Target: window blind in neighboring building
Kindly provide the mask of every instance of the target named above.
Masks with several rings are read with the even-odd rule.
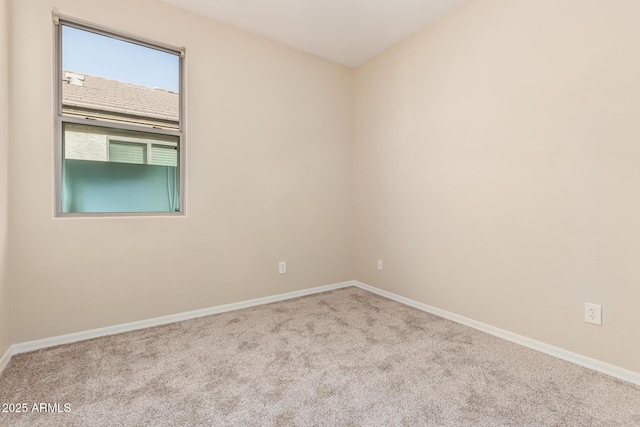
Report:
[[[131,143],[111,140],[109,146],[109,161],[112,162],[126,163],[141,164],[145,164],[147,157],[147,144]]]

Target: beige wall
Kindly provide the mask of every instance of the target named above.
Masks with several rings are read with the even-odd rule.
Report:
[[[354,85],[356,279],[398,294],[640,373],[640,309],[640,194],[640,34],[638,1],[477,0],[355,70]],[[584,323],[584,301],[603,305],[603,327]],[[384,260],[384,271],[375,271],[377,258]]]
[[[3,356],[12,343],[11,326],[11,298],[9,285],[9,244],[8,240],[9,220],[9,140],[9,66],[8,62],[9,54],[9,36],[10,32],[8,19],[9,7],[8,0],[0,0],[0,357]]]
[[[21,0],[12,2],[12,142],[11,161],[14,342],[22,342],[354,279],[469,317],[640,373],[640,343],[635,338],[640,327],[639,249],[640,127],[640,52],[635,45],[640,35],[634,19],[640,12],[637,1],[477,0],[354,71],[152,1]],[[187,48],[188,126],[187,217],[54,219],[52,34],[51,8],[108,27]],[[0,352],[9,344],[8,280],[0,287]],[[583,323],[584,301],[603,304],[603,327]],[[7,273],[6,210],[0,211],[0,261],[3,275]],[[7,123],[7,96],[0,96],[0,123]],[[0,149],[7,153],[7,126],[2,126]],[[277,261],[288,261],[288,274],[277,275]],[[375,260],[384,259],[384,272],[376,271]],[[7,155],[0,169],[6,174]]]
[[[352,70],[176,9],[158,1],[21,0],[13,2],[13,111],[12,186],[14,196],[13,241],[15,342],[22,342],[340,282],[352,278],[351,94]],[[51,8],[111,28],[158,41],[187,48],[187,217],[54,219],[53,80],[52,76],[53,40]],[[277,262],[287,260],[288,273],[277,275]]]

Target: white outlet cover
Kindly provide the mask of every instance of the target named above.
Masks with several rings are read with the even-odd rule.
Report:
[[[589,303],[585,303],[585,322],[598,325],[602,325],[602,309],[601,305]]]
[[[377,260],[377,270],[382,271],[383,269],[383,267],[382,260]]]
[[[281,261],[280,263],[279,261],[279,274],[285,274],[286,272],[286,263],[285,261]]]

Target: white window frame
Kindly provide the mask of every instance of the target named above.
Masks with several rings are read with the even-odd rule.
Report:
[[[130,216],[182,216],[186,215],[185,190],[186,167],[185,142],[185,95],[184,70],[185,48],[176,47],[115,31],[106,28],[69,17],[63,16],[53,12],[55,52],[55,112],[55,217],[107,217]],[[62,25],[98,34],[176,55],[179,60],[179,130],[163,129],[142,125],[108,122],[110,121],[64,115],[62,109]],[[179,194],[178,198],[179,210],[174,212],[89,212],[75,213],[63,212],[62,206],[63,170],[63,123],[71,123],[116,129],[137,131],[178,137]],[[174,145],[149,140],[149,142],[158,145]],[[125,141],[126,137],[120,138],[113,139]],[[140,140],[130,142],[142,142]]]

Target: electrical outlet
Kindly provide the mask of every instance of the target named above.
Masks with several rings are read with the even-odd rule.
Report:
[[[600,305],[588,303],[585,303],[585,322],[594,324],[598,325],[602,325],[602,309]]]
[[[378,258],[377,263],[377,270],[382,271],[383,269],[383,267],[382,260],[379,260]]]
[[[279,262],[279,274],[285,274],[286,272],[286,261],[283,261]]]

